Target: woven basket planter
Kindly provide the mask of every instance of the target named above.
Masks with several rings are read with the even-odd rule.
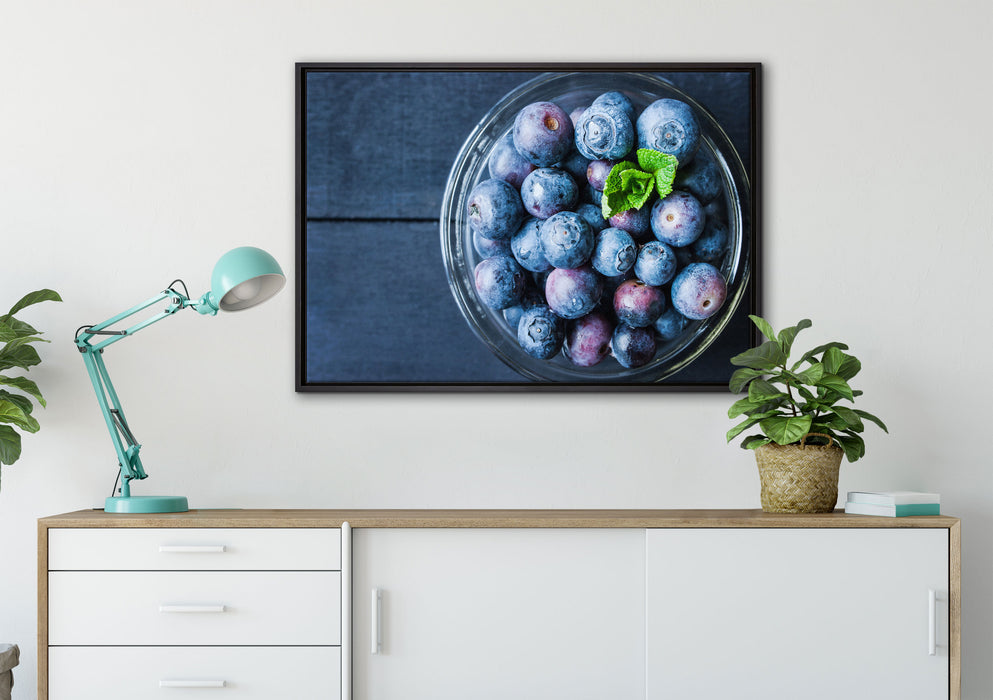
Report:
[[[763,511],[783,513],[820,513],[833,511],[837,503],[839,470],[844,451],[833,443],[828,445],[808,445],[804,444],[780,445],[772,443],[755,448],[755,452],[761,483],[761,503]]]

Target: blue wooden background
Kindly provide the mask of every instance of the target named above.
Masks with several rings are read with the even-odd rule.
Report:
[[[300,244],[304,262],[302,298],[298,302],[301,329],[298,385],[308,388],[389,385],[532,384],[494,356],[468,327],[449,290],[442,259],[438,220],[447,177],[461,146],[476,123],[500,98],[538,73],[515,71],[339,70],[308,67],[301,82],[303,155],[303,218]],[[704,105],[722,123],[751,173],[750,153],[751,77],[747,72],[685,72],[662,74]],[[745,316],[753,300],[748,299],[720,339],[689,367],[663,383],[668,385],[725,384],[732,370],[727,358],[749,346],[752,336]]]

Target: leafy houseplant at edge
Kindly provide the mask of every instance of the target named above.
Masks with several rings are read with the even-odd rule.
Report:
[[[837,503],[838,472],[843,455],[852,463],[865,455],[865,444],[861,434],[868,420],[888,432],[883,422],[871,413],[849,406],[862,392],[851,387],[849,382],[862,369],[859,360],[846,352],[848,345],[832,341],[807,351],[797,361],[791,361],[792,347],[797,334],[813,324],[807,318],[777,334],[767,321],[753,314],[750,318],[766,339],[764,343],[732,358],[730,363],[741,368],[733,373],[729,383],[731,392],[739,393],[747,389],[747,396],[735,402],[727,412],[730,419],[746,416],[744,420],[727,432],[728,442],[756,426],[761,433],[746,436],[741,443],[742,448],[755,450],[762,484],[762,509],[771,512],[830,512]]]
[[[53,290],[43,289],[26,295],[11,308],[7,314],[0,316],[0,386],[16,389],[19,393],[12,393],[5,388],[0,388],[0,467],[13,464],[21,455],[21,437],[17,429],[33,433],[39,430],[39,423],[32,415],[33,406],[31,396],[43,407],[46,403],[36,383],[22,376],[9,376],[3,372],[13,368],[26,370],[41,363],[40,357],[31,344],[37,342],[50,342],[41,338],[39,332],[26,323],[14,318],[14,314],[27,307],[43,301],[61,301],[61,297]]]

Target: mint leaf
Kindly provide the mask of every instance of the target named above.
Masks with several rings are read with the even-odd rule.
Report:
[[[605,181],[601,206],[603,217],[607,218],[632,208],[639,208],[644,205],[652,194],[654,175],[639,170],[637,165],[629,161],[623,161],[613,166]]]
[[[637,156],[640,167],[644,170],[650,172],[654,175],[656,187],[660,197],[664,198],[672,192],[678,161],[673,155],[660,152],[653,149],[637,149]]]

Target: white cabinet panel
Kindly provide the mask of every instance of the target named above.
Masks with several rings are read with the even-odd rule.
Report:
[[[948,529],[893,529],[655,529],[647,531],[647,699],[732,696],[738,700],[836,700],[875,700],[885,698],[932,700],[949,697],[948,608]],[[929,590],[936,590],[935,654],[929,655]]]
[[[336,528],[129,528],[67,528],[49,530],[49,570],[340,570],[340,530]]]
[[[642,700],[644,696],[644,531],[623,529],[525,530],[487,529],[356,529],[353,533],[353,700],[487,700],[568,698],[572,700]],[[375,617],[371,590],[381,590],[379,654],[372,654]]]
[[[340,572],[235,572],[213,571],[181,572],[142,572],[58,571],[49,573],[49,645],[230,645],[247,644],[270,645],[336,645],[340,643]]]
[[[307,700],[327,700],[340,697],[340,649],[333,647],[54,647],[49,652],[49,700],[147,700],[167,698],[178,700],[218,696],[228,700],[272,700],[281,698]]]

